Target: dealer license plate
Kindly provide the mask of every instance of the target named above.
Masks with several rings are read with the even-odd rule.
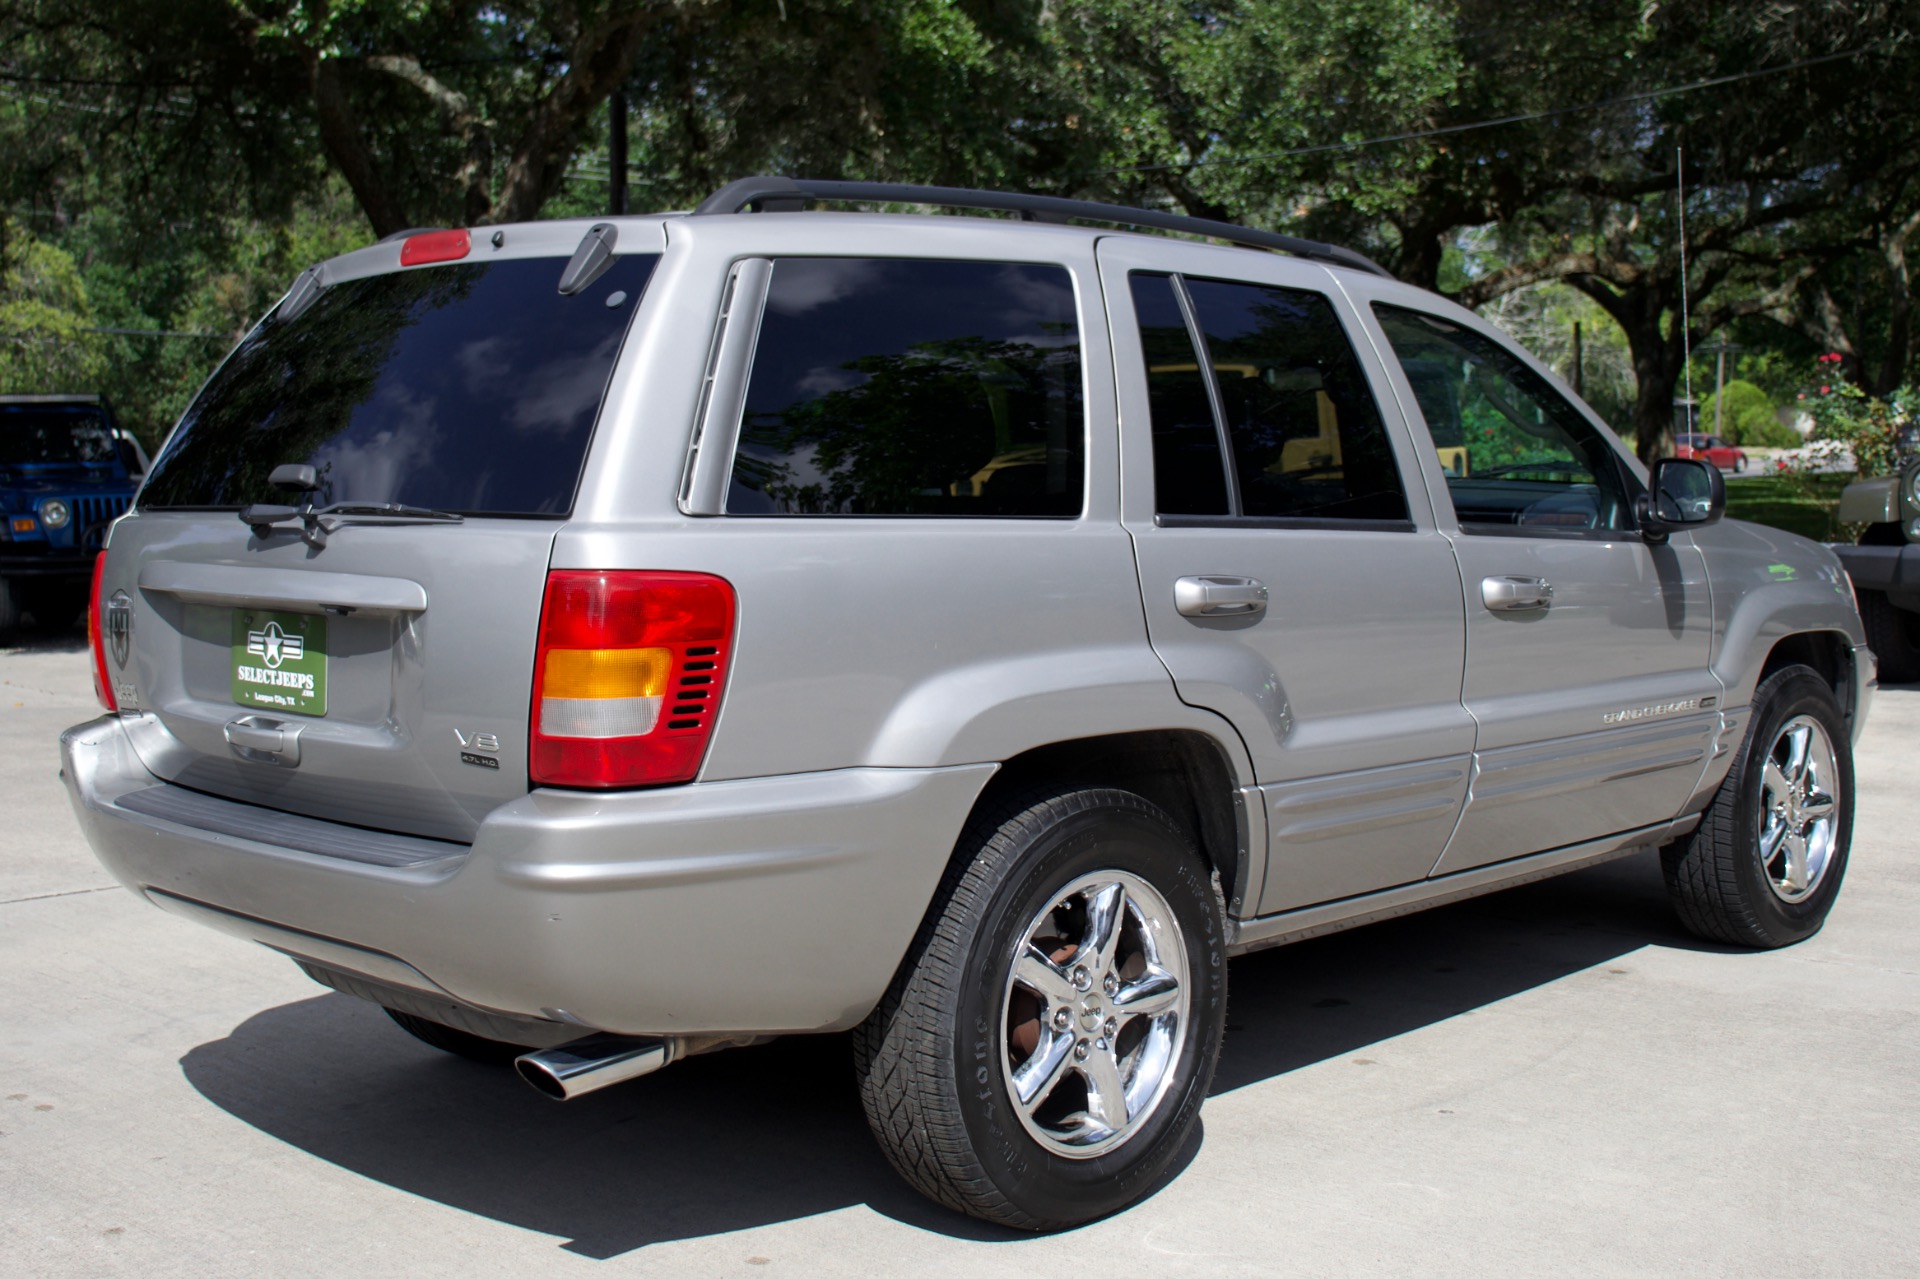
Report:
[[[237,610],[232,614],[231,685],[233,702],[249,708],[311,716],[324,716],[327,708],[326,617],[318,615],[260,610]]]

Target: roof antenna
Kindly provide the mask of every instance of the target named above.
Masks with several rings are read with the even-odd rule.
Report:
[[[1679,249],[1681,272],[1682,339],[1688,420],[1687,428],[1690,432],[1695,425],[1694,416],[1695,408],[1691,376],[1690,320],[1688,300],[1688,280],[1686,248],[1684,173],[1684,149],[1676,146],[1676,187],[1679,204]]]

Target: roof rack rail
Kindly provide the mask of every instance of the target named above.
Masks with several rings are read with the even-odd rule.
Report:
[[[755,176],[732,181],[693,209],[693,216],[759,211],[802,212],[807,202],[912,203],[940,207],[1014,212],[1024,220],[1063,223],[1073,219],[1176,231],[1223,240],[1242,246],[1284,251],[1295,256],[1386,276],[1390,273],[1367,257],[1344,247],[1214,220],[1097,202],[1040,195],[948,187],[835,180],[796,179],[779,176]]]

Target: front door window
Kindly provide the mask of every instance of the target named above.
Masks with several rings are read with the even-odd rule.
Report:
[[[1490,339],[1459,325],[1413,310],[1376,303],[1374,311],[1409,382],[1447,480],[1447,488],[1462,530],[1471,533],[1539,535],[1602,533],[1634,527],[1627,480],[1609,442],[1538,374]]]

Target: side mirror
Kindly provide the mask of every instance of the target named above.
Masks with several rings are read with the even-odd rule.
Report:
[[[1664,458],[1654,463],[1651,474],[1650,493],[1641,495],[1636,501],[1636,513],[1643,536],[1650,542],[1663,542],[1669,534],[1717,522],[1724,515],[1726,504],[1725,482],[1717,467],[1701,459]]]
[[[117,452],[120,462],[131,478],[137,481],[143,477],[144,471],[138,452],[132,442],[123,437],[116,440]]]

